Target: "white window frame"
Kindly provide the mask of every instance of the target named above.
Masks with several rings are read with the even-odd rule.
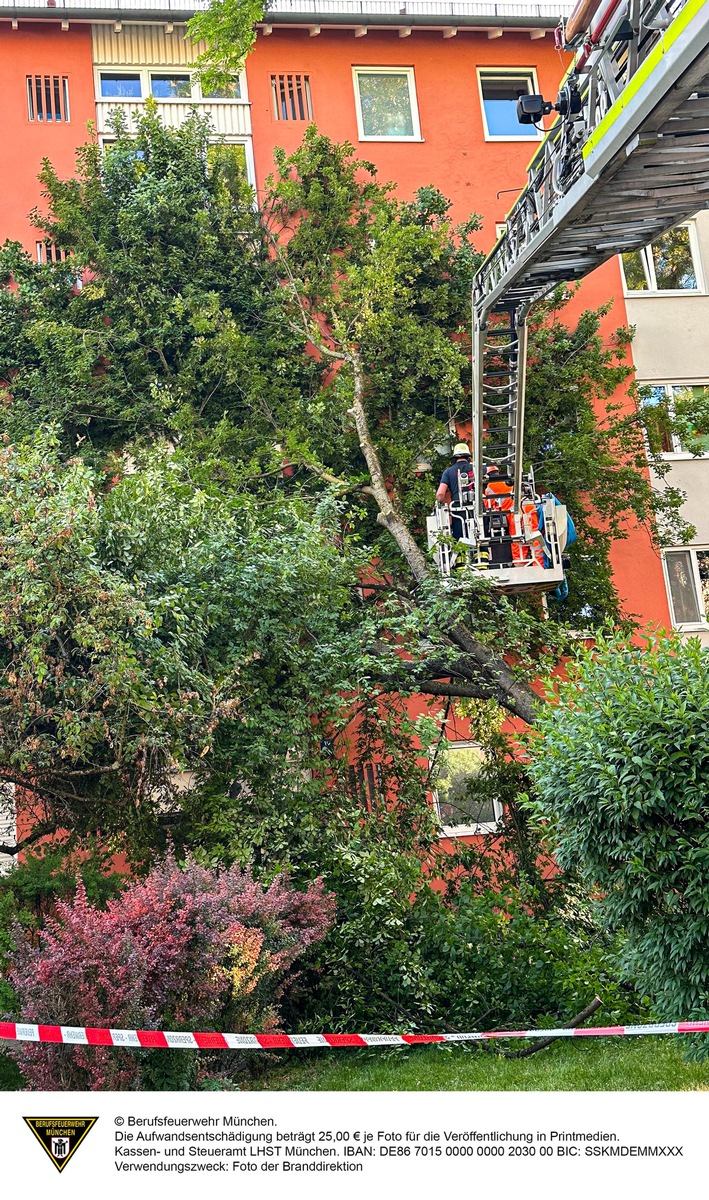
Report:
[[[507,66],[497,67],[490,65],[476,68],[479,100],[485,142],[520,142],[529,144],[535,141],[541,141],[545,135],[543,124],[530,126],[535,130],[534,135],[493,135],[489,133],[482,86],[483,80],[487,78],[503,78],[518,79],[523,76],[529,83],[531,79],[532,91],[527,94],[539,94],[539,89],[536,68],[532,66],[511,67]]]
[[[39,265],[46,265],[50,262],[55,264],[59,262],[65,262],[68,256],[65,250],[50,240],[46,239],[41,241],[36,241],[36,260]],[[50,261],[47,252],[48,247],[52,247],[53,255]]]
[[[368,65],[352,66],[353,85],[358,132],[358,141],[363,142],[422,142],[416,87],[414,66],[378,66]],[[364,133],[363,120],[359,87],[359,75],[380,75],[382,74],[405,75],[408,82],[409,98],[412,120],[413,135],[368,135]]]
[[[248,103],[247,81],[245,71],[234,72],[239,77],[241,95],[237,98],[205,98],[202,93],[201,85],[189,67],[154,64],[146,66],[142,64],[122,64],[120,68],[113,64],[100,64],[94,67],[96,102],[121,105],[132,103],[139,107],[145,104],[146,99],[151,95],[151,75],[170,76],[190,76],[191,88],[190,96],[180,97],[155,98],[158,104],[180,103],[184,104],[197,103],[207,105],[228,105]],[[141,97],[111,97],[103,96],[101,90],[101,76],[112,76],[118,78],[128,76],[140,76]]]
[[[438,792],[434,788],[432,795],[436,814],[440,824],[440,837],[444,839],[466,836],[476,836],[494,834],[499,832],[504,807],[496,800],[493,801],[495,813],[495,821],[481,822],[471,825],[448,826],[443,823],[440,811]],[[448,746],[463,749],[483,749],[478,742],[472,740],[447,739]]]
[[[668,548],[662,552],[662,560],[668,601],[673,627],[681,632],[706,632],[709,628],[709,616],[705,610],[697,557],[697,551],[709,552],[709,546],[700,545],[680,546]],[[680,622],[676,619],[673,602],[667,560],[667,555],[673,552],[684,552],[689,553],[692,567],[692,574],[700,617],[699,622]]]
[[[100,66],[95,69],[95,93],[97,101],[106,104],[112,103],[123,104],[132,102],[138,105],[144,104],[146,99],[146,73],[141,66],[119,68],[113,66],[107,67]],[[140,80],[141,97],[111,97],[102,95],[101,84],[102,76],[117,78],[124,78],[128,76],[138,76]]]
[[[697,286],[692,289],[659,289],[657,285],[654,262],[651,250],[652,242],[631,253],[637,253],[642,257],[647,282],[656,285],[642,290],[633,290],[628,287],[622,253],[619,257],[624,294],[633,299],[652,297],[690,297],[706,294],[706,287],[695,219],[679,223],[671,228],[684,228],[688,229],[690,250]]]
[[[709,459],[709,450],[695,454],[682,449],[680,440],[673,431],[671,438],[673,447],[671,451],[663,451],[660,456],[663,460],[672,461],[699,461]],[[687,387],[702,387],[709,388],[709,383],[690,381],[678,383],[652,383],[644,382],[639,384],[640,387],[646,387],[656,389],[663,389],[667,398],[670,415],[674,418],[675,414],[674,399],[675,390]]]

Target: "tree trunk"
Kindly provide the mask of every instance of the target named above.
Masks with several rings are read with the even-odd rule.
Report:
[[[394,538],[417,583],[422,582],[430,573],[429,563],[397,509],[387,484],[377,451],[371,438],[364,404],[365,376],[359,354],[355,351],[348,357],[353,369],[354,385],[353,403],[350,411],[354,419],[359,441],[371,477],[371,492],[379,509],[377,520]],[[476,682],[480,683],[481,692],[527,723],[534,725],[537,707],[542,701],[528,684],[517,679],[505,661],[477,639],[465,626],[455,625],[449,632],[450,641],[462,650],[465,656],[475,667]]]
[[[354,377],[354,398],[351,413],[354,418],[360,445],[370,473],[373,494],[379,509],[378,522],[386,528],[397,543],[417,582],[421,582],[430,573],[427,560],[407,526],[396,510],[386,482],[379,458],[370,436],[364,403],[364,392],[365,378],[359,354],[354,352],[351,359]]]

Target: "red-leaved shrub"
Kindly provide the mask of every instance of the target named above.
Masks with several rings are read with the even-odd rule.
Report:
[[[317,880],[305,893],[296,891],[282,874],[266,888],[239,866],[224,870],[203,868],[191,859],[182,868],[171,855],[142,879],[135,880],[103,910],[92,907],[80,882],[73,903],[60,902],[39,936],[39,947],[19,936],[7,976],[19,1000],[18,1019],[26,1022],[116,1028],[218,1029],[241,1032],[274,1030],[278,1021],[277,1002],[292,976],[291,967],[306,948],[324,937],[334,918],[335,901]],[[30,1088],[41,1090],[124,1090],[140,1088],[143,1052],[115,1048],[18,1043],[13,1050]]]

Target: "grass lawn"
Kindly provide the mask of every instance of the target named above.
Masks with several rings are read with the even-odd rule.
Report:
[[[559,1042],[526,1060],[507,1060],[488,1046],[483,1048],[443,1047],[366,1050],[306,1051],[273,1057],[273,1065],[251,1082],[237,1081],[241,1090],[320,1091],[602,1091],[709,1090],[709,1063],[687,1063],[684,1058],[688,1038],[645,1037],[634,1039],[607,1039]],[[0,1054],[0,1092],[23,1089],[22,1077],[14,1064],[6,1055]]]
[[[687,1038],[651,1037],[558,1042],[528,1059],[508,1060],[488,1047],[477,1049],[427,1047],[398,1050],[368,1050],[306,1051],[290,1057],[244,1088],[275,1090],[340,1091],[442,1091],[453,1090],[530,1091],[709,1090],[709,1062],[689,1063],[684,1060]]]

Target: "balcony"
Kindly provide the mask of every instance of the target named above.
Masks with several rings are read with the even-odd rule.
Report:
[[[163,124],[172,128],[180,127],[192,109],[209,117],[215,134],[219,136],[245,138],[251,135],[250,105],[247,101],[233,100],[222,101],[213,99],[198,101],[187,98],[183,100],[173,99],[156,102],[158,115]],[[136,132],[136,114],[140,115],[145,102],[134,98],[118,99],[96,99],[96,112],[97,132],[102,135],[110,135],[109,114],[119,111],[126,115],[129,132]]]

